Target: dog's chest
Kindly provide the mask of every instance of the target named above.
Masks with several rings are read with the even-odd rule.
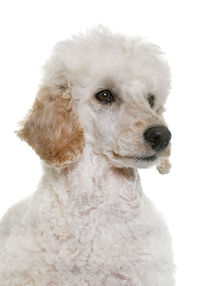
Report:
[[[133,268],[137,270],[137,265],[144,264],[154,256],[152,249],[154,249],[157,243],[154,238],[150,240],[148,232],[149,228],[147,221],[148,214],[144,211],[143,202],[138,202],[131,206],[123,202],[107,203],[89,209],[84,212],[80,210],[79,215],[75,220],[71,221],[73,230],[68,238],[61,240],[56,254],[59,272],[60,270],[64,276],[66,272],[71,275],[78,275],[82,276],[83,274],[87,277],[92,274],[102,273],[106,275],[112,275],[119,280],[128,279]]]
[[[53,217],[53,235],[52,244],[48,252],[51,253],[53,267],[59,275],[65,281],[73,281],[77,279],[79,283],[84,276],[84,281],[92,281],[92,276],[102,278],[102,285],[107,285],[103,282],[106,277],[112,277],[112,284],[118,285],[116,281],[126,281],[131,279],[133,271],[140,271],[141,264],[143,269],[149,264],[149,261],[154,261],[156,256],[158,257],[160,248],[159,235],[156,225],[160,225],[159,218],[155,212],[150,201],[143,194],[138,180],[134,184],[125,184],[117,182],[111,189],[108,180],[103,184],[95,181],[96,189],[79,192],[78,198],[75,192],[68,194],[68,201],[62,210],[59,208],[58,213],[60,213],[59,218],[56,225]],[[94,281],[91,285],[96,285]]]

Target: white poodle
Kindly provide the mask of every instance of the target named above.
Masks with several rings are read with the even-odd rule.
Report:
[[[169,166],[168,160],[171,135],[162,116],[163,106],[170,88],[169,68],[159,47],[139,38],[130,39],[121,35],[115,35],[102,27],[57,44],[53,54],[44,69],[44,77],[33,107],[23,122],[18,134],[23,139],[33,148],[43,161],[44,173],[37,190],[33,196],[11,208],[0,223],[0,286],[109,286],[113,285],[140,286],[174,286],[174,268],[172,256],[170,235],[162,217],[157,212],[151,202],[142,191],[137,168],[145,168],[157,164],[161,173],[168,172]]]

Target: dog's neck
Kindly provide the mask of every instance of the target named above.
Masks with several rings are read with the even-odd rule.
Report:
[[[90,201],[96,203],[104,201],[118,201],[121,197],[130,202],[135,200],[142,195],[142,189],[140,184],[140,180],[137,169],[131,168],[123,168],[121,169],[112,167],[106,158],[96,154],[90,150],[86,150],[80,159],[76,163],[69,165],[66,169],[58,170],[45,166],[45,173],[44,177],[52,187],[54,192],[63,198],[62,200],[71,201],[76,200],[81,204]]]

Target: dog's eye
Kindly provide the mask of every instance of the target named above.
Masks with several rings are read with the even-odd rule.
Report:
[[[110,102],[114,101],[114,98],[110,90],[103,90],[99,92],[95,95],[95,96],[98,101],[100,101],[105,104],[112,103]]]
[[[152,94],[148,94],[148,95],[147,99],[151,108],[153,108],[155,100],[155,96]]]

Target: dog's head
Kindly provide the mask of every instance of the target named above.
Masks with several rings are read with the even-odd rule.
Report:
[[[81,35],[57,45],[52,56],[45,66],[45,76],[33,107],[23,123],[22,128],[18,131],[18,135],[32,146],[40,157],[48,163],[58,167],[64,166],[77,160],[82,153],[85,145],[95,153],[105,157],[113,167],[148,167],[169,156],[169,150],[171,135],[162,115],[166,98],[170,88],[169,68],[164,59],[163,54],[158,47],[139,38],[129,39],[120,35],[114,35],[106,30],[94,30],[85,35]]]

